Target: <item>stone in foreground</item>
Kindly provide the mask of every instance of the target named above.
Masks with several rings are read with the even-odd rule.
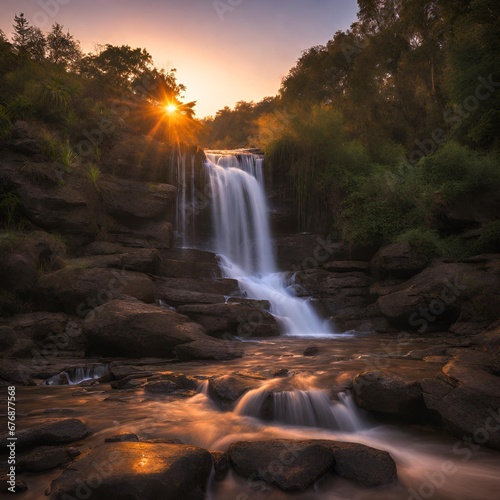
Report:
[[[198,447],[174,444],[130,443],[115,443],[97,446],[72,464],[59,478],[52,482],[50,500],[62,500],[66,498],[90,498],[94,500],[129,500],[133,499],[154,500],[165,498],[172,500],[201,500],[205,498],[205,490],[212,467],[212,459],[209,452]]]
[[[396,479],[397,472],[395,463],[388,452],[375,449],[360,444],[321,440],[297,441],[293,440],[275,439],[277,440],[233,443],[228,449],[229,460],[236,473],[244,477],[252,477],[273,485],[285,491],[304,491],[329,472],[334,473],[367,486],[377,486],[390,483]]]

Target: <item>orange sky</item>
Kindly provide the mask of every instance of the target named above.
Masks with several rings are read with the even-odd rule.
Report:
[[[95,44],[129,45],[146,49],[152,54],[156,67],[177,68],[177,80],[187,86],[186,100],[197,100],[196,113],[199,118],[213,114],[226,105],[232,107],[239,100],[256,101],[277,93],[282,78],[295,63],[303,50],[315,45],[326,43],[338,29],[347,29],[356,19],[357,5],[356,0],[105,0],[0,0],[0,28],[10,37],[15,13],[23,12],[30,22],[47,32],[55,21],[63,24],[81,43],[85,52],[92,51]]]

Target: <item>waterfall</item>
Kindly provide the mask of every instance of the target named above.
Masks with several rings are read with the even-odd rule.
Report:
[[[221,267],[227,278],[238,279],[241,288],[252,298],[269,300],[272,306],[271,311],[276,317],[284,334],[294,336],[330,337],[332,334],[325,322],[321,320],[307,299],[295,297],[292,290],[286,284],[284,274],[278,272],[274,257],[263,178],[262,158],[247,153],[225,154],[208,153],[206,163],[212,195],[212,212],[215,229],[215,250],[221,257]]]
[[[77,385],[85,381],[97,379],[108,373],[109,369],[108,365],[99,365],[100,366],[70,368],[44,381],[42,385]]]
[[[234,411],[237,415],[255,417],[295,426],[302,426],[332,429],[347,432],[353,432],[365,428],[366,424],[350,395],[345,393],[339,393],[339,402],[331,402],[327,394],[323,391],[315,389],[307,390],[292,389],[294,390],[273,392],[267,384],[259,388],[249,391],[240,398]]]

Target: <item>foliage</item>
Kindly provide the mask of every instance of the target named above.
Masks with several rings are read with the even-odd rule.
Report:
[[[20,207],[21,203],[19,198],[15,192],[11,190],[4,190],[0,196],[0,212],[2,224],[3,227],[12,228],[16,223],[18,219],[18,214]]]
[[[86,175],[87,179],[91,182],[95,189],[98,191],[100,190],[100,186],[99,185],[102,173],[98,166],[91,162],[87,165],[86,170]]]
[[[4,106],[0,105],[0,138],[2,138],[8,136],[10,132],[11,126],[11,115],[8,110]]]
[[[49,61],[55,64],[60,65],[65,68],[71,67],[77,63],[81,59],[82,55],[80,47],[80,42],[73,37],[69,32],[63,33],[63,26],[55,22],[50,32],[47,37],[47,57]]]

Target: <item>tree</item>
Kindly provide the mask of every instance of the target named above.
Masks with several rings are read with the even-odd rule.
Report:
[[[18,53],[20,53],[27,50],[31,35],[33,31],[33,27],[31,27],[27,19],[25,18],[24,13],[20,13],[19,17],[16,13],[14,19],[15,23],[13,26],[14,30],[12,39],[14,47]]]
[[[63,33],[63,26],[58,23],[55,23],[47,37],[48,58],[50,62],[60,65],[66,68],[74,65],[81,59],[82,55],[80,47],[80,42],[73,37],[69,32]]]
[[[19,16],[15,15],[14,20],[15,20],[13,36],[12,39],[14,48],[19,55],[26,55],[39,62],[45,58],[46,40],[40,28],[31,26],[22,12]]]
[[[79,70],[82,75],[100,80],[111,87],[132,90],[134,82],[154,67],[151,55],[144,49],[137,48],[133,50],[129,45],[117,46],[107,44],[104,50],[97,54],[89,54],[82,59],[79,64]]]

